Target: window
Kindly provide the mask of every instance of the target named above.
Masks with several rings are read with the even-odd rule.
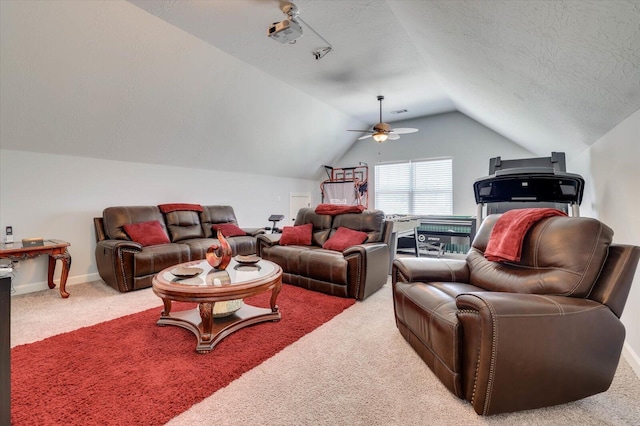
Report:
[[[387,214],[434,215],[452,215],[453,207],[452,158],[413,161],[398,163],[376,164],[375,169],[375,208],[383,211]]]

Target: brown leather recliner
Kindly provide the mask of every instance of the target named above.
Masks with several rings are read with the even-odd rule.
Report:
[[[575,217],[550,217],[537,222],[524,237],[521,260],[517,263],[497,263],[485,259],[484,254],[492,229],[500,215],[490,215],[483,222],[465,260],[406,258],[394,260],[392,276],[395,317],[399,331],[446,387],[458,397],[468,400],[478,414],[485,415],[543,407],[577,400],[609,389],[618,364],[625,336],[625,329],[620,320],[640,256],[640,247],[612,244],[613,231],[596,219]]]

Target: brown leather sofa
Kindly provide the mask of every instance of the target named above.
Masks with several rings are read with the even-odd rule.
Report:
[[[391,223],[384,221],[384,212],[377,210],[366,210],[361,213],[347,213],[334,216],[315,213],[314,208],[302,208],[297,215],[293,226],[313,224],[312,246],[279,245],[280,234],[264,234],[258,236],[257,254],[264,259],[273,261],[283,268],[283,281],[287,283],[323,293],[362,300],[381,288],[387,282],[389,259],[389,244],[391,233]],[[341,252],[323,249],[322,245],[332,236],[340,226],[368,233],[365,243],[349,247]]]
[[[183,262],[205,259],[208,247],[219,242],[213,235],[212,225],[226,223],[238,224],[232,206],[217,206],[202,206],[202,212],[181,210],[163,213],[158,206],[131,206],[109,207],[104,210],[102,217],[94,218],[94,223],[97,243],[95,253],[99,275],[108,284],[121,292],[125,292],[150,287],[154,275],[163,269]],[[145,222],[158,220],[170,239],[169,243],[145,246],[131,240],[123,228],[127,224]],[[241,228],[249,235],[228,237],[233,255],[247,255],[256,253],[256,236],[264,232],[264,228]]]
[[[589,218],[551,217],[536,223],[525,235],[520,263],[497,263],[485,259],[484,254],[493,228],[499,215],[489,215],[481,225],[465,260],[407,258],[395,260],[392,273],[393,296],[396,322],[399,331],[446,387],[458,397],[468,400],[478,414],[485,415],[529,409],[569,402],[605,391],[609,388],[618,364],[625,336],[625,329],[620,320],[640,256],[640,247],[612,244],[613,231],[597,220]]]

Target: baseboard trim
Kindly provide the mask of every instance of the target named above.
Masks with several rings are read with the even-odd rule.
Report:
[[[12,296],[47,290],[50,290],[47,281],[40,282],[20,284],[19,286],[13,288],[16,290],[12,292]],[[66,288],[78,284],[100,280],[100,276],[97,272],[92,274],[80,275],[67,278]],[[53,291],[59,292],[59,280],[55,278],[54,282],[57,284]]]
[[[640,379],[640,356],[633,350],[629,344],[625,340],[622,353],[625,359],[633,369],[636,375]]]

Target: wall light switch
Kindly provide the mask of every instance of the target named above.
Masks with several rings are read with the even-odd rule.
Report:
[[[13,235],[13,231],[12,226],[7,226],[5,230],[6,235],[5,239],[5,243],[9,244],[14,242]]]

